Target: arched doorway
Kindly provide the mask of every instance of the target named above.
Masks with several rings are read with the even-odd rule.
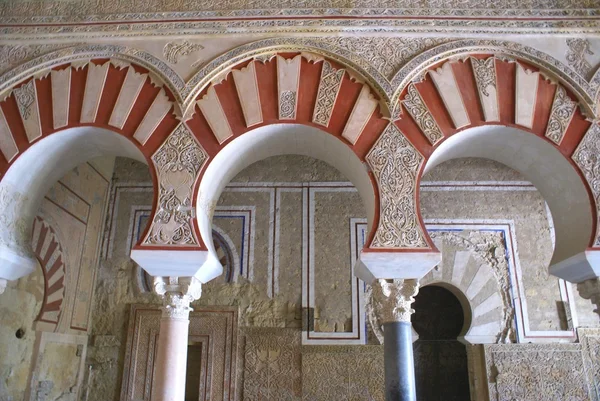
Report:
[[[464,401],[470,399],[467,353],[465,344],[460,343],[457,339],[464,327],[464,311],[458,298],[449,290],[440,286],[430,285],[421,289],[413,304],[415,312],[412,316],[413,327],[420,337],[413,345],[414,353],[417,394],[418,401]]]

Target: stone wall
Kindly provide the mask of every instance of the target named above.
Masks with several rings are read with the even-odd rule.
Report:
[[[330,399],[310,383],[324,374],[304,362],[314,358],[335,365],[338,357],[347,360],[357,353],[378,354],[378,340],[364,314],[363,285],[351,276],[351,267],[366,235],[366,214],[356,190],[335,170],[319,161],[299,156],[283,156],[264,160],[249,167],[234,178],[222,195],[215,212],[213,237],[217,251],[225,268],[224,275],[204,285],[202,297],[193,306],[200,308],[216,305],[237,307],[239,311],[241,355],[251,351],[253,330],[266,330],[276,343],[296,344],[302,363],[285,375],[303,379],[268,380],[286,388],[273,388],[271,399]],[[437,283],[449,288],[463,303],[467,326],[462,334],[473,343],[522,342],[576,342],[576,326],[596,325],[597,318],[590,303],[581,299],[571,285],[548,275],[545,270],[552,252],[552,232],[547,209],[539,193],[517,173],[499,164],[478,159],[460,159],[443,164],[428,174],[421,185],[421,207],[432,237],[443,253],[443,262],[423,280],[425,284]],[[91,367],[88,383],[88,400],[118,400],[122,385],[129,304],[157,304],[161,301],[150,292],[150,278],[129,259],[129,251],[143,233],[151,207],[152,187],[147,167],[127,159],[117,159],[109,203],[100,267],[97,275],[92,338],[87,362]],[[245,399],[263,399],[264,363],[254,372],[247,357],[240,357],[240,398]],[[330,348],[324,344],[346,345],[342,348]],[[346,372],[339,379],[348,380],[350,373]],[[361,344],[373,344],[361,352]],[[331,357],[334,349],[344,351]]]
[[[0,398],[4,401],[33,400],[76,400],[81,387],[91,318],[91,308],[95,285],[96,266],[99,246],[101,241],[107,192],[112,174],[114,159],[95,159],[79,166],[67,174],[52,187],[44,199],[34,223],[32,245],[40,267],[31,275],[10,283],[4,294],[0,295]]]

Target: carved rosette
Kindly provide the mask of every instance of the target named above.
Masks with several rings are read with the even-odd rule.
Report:
[[[159,185],[159,192],[158,207],[144,245],[197,245],[198,241],[194,235],[192,227],[193,209],[192,202],[193,186],[203,165],[207,158],[206,154],[187,127],[182,122],[166,140],[152,157],[157,173]]]
[[[579,168],[585,177],[588,184],[592,192],[597,209],[600,204],[600,127],[595,121],[590,127],[574,153],[572,158]],[[596,234],[594,242],[594,246],[600,246],[600,219],[597,224]]]
[[[383,333],[382,328],[383,324],[390,322],[410,322],[411,316],[414,311],[411,306],[419,290],[419,282],[415,279],[396,279],[392,280],[380,279],[373,282],[367,289],[366,295],[367,299],[366,306],[368,317],[372,327],[381,344],[383,341]]]
[[[189,312],[193,310],[189,305],[195,300],[199,299],[201,295],[201,283],[195,277],[154,277],[154,291],[159,295],[163,295],[163,300],[162,317],[174,319],[189,319]]]
[[[424,158],[410,143],[393,123],[390,123],[366,157],[367,162],[374,174],[378,184],[380,193],[380,221],[373,242],[371,246],[377,248],[426,248],[427,244],[418,219],[415,202],[417,175]]]
[[[600,278],[595,278],[586,280],[577,284],[577,288],[580,295],[583,298],[591,301],[596,308],[594,312],[600,316]]]

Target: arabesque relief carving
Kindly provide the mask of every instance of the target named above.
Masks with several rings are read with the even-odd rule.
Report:
[[[242,400],[247,401],[273,400],[290,401],[302,401],[302,380],[301,376],[302,362],[300,342],[300,331],[291,329],[255,328],[249,327],[243,329],[242,334],[245,338],[243,388]]]
[[[207,156],[187,127],[182,123],[174,131],[152,157],[156,167],[159,185],[159,193],[157,211],[153,219],[148,235],[144,241],[143,245],[198,245],[198,240],[194,234],[191,221],[193,217],[192,193],[194,184]]]
[[[575,151],[572,158],[584,175],[590,187],[597,207],[600,205],[600,127],[597,123],[593,123],[590,127]],[[595,247],[600,245],[600,215],[597,221],[597,225],[594,243]]]
[[[424,158],[408,141],[395,125],[390,122],[366,157],[368,163],[379,184],[380,196],[380,219],[372,246],[378,248],[423,248],[427,247],[421,227],[417,217],[414,195],[414,189],[418,172]]]
[[[577,103],[570,99],[565,90],[561,85],[557,85],[556,91],[552,107],[547,129],[545,136],[552,140],[555,144],[559,145],[577,108]]]
[[[517,344],[513,345],[485,345],[485,349],[490,400],[497,401],[506,401],[510,400],[531,401],[545,400],[550,401],[579,400],[590,400],[589,396],[585,370],[583,364],[581,348],[579,344],[554,344],[550,345],[534,344]]]
[[[390,280],[380,279],[375,281],[367,287],[365,295],[367,315],[372,328],[380,343],[383,344],[384,340],[382,327],[385,323],[392,322],[411,322],[411,316],[414,312],[411,306],[419,290],[419,281],[415,279],[398,279]]]

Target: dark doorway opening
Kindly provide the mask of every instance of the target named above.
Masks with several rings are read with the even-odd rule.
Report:
[[[449,290],[439,286],[432,285],[421,288],[412,306],[415,312],[412,316],[413,327],[419,335],[419,339],[413,344],[414,354],[417,397],[417,401],[470,401],[470,394],[466,346],[457,340],[463,328],[464,322],[464,311],[458,298]]]

